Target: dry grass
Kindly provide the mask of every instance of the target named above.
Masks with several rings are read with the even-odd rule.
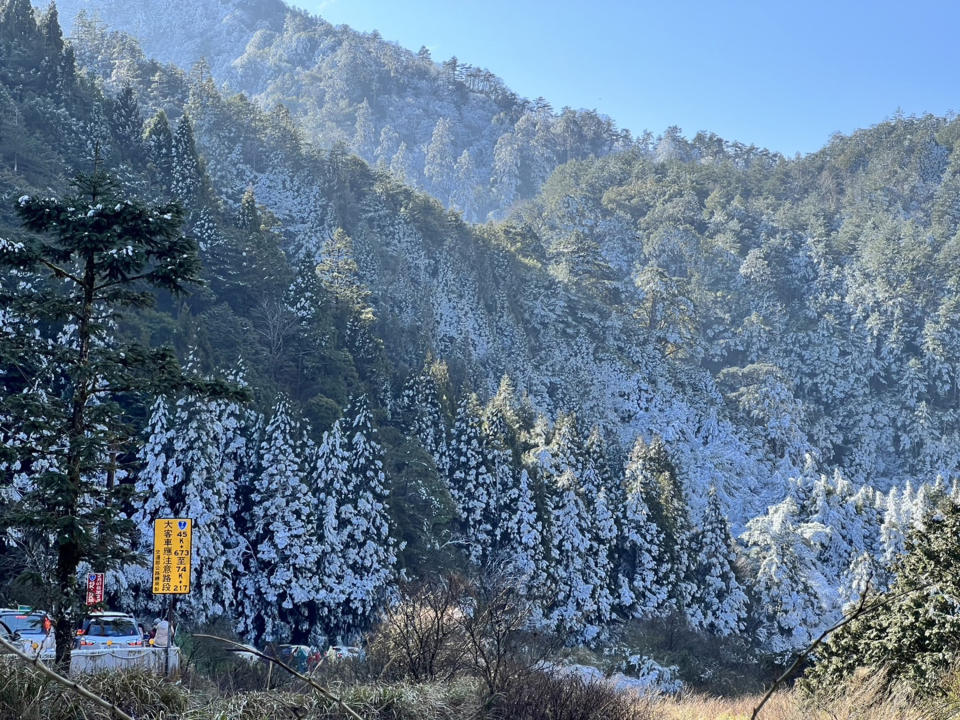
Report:
[[[112,713],[98,707],[31,667],[25,667],[21,661],[0,657],[0,720],[107,720]],[[79,680],[92,692],[117,705],[120,709],[137,718],[145,720],[176,717],[187,709],[190,697],[186,689],[178,684],[165,681],[159,677],[145,672],[126,672],[87,676]]]
[[[730,698],[691,693],[675,698],[645,698],[613,693],[605,686],[539,677],[510,688],[484,712],[481,707],[483,695],[478,679],[464,679],[446,682],[398,683],[346,682],[331,688],[367,720],[544,720],[747,720],[761,697],[756,694]],[[340,720],[344,713],[306,689],[291,685],[272,691],[223,692],[211,687],[190,689],[145,673],[116,673],[83,678],[86,686],[142,720]],[[831,696],[813,697],[799,690],[778,691],[761,712],[761,720],[950,720],[960,717],[960,672],[944,680],[945,700],[921,703],[902,690],[886,691],[882,674],[861,674]],[[0,658],[0,720],[107,720],[107,713],[49,680],[31,668]]]
[[[774,694],[760,713],[760,720],[950,720],[959,716],[956,705],[948,701],[920,701],[904,690],[888,690],[882,673],[855,677],[844,687],[829,696],[812,696],[800,690],[782,691]],[[691,694],[678,698],[664,698],[654,701],[653,707],[657,716],[666,720],[748,720],[761,698],[760,694],[733,698],[720,698]]]

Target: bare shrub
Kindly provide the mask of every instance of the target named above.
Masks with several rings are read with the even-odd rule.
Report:
[[[469,587],[470,593],[462,597],[459,616],[470,668],[484,683],[488,697],[492,698],[502,692],[509,685],[524,681],[555,647],[543,635],[530,629],[533,606],[517,590],[517,582],[507,574],[487,572]]]
[[[557,676],[541,672],[527,674],[522,682],[512,682],[493,701],[489,716],[498,720],[651,720],[655,717],[650,704],[630,694],[618,691],[603,681],[586,680],[572,675]]]
[[[369,661],[381,670],[381,675],[388,678],[409,679],[417,682],[452,679],[463,670],[466,653],[461,614],[462,599],[466,591],[467,583],[459,575],[443,578],[434,578],[405,588],[402,600],[390,609],[368,640]]]

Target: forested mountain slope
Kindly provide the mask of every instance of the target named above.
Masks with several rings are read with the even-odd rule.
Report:
[[[436,63],[424,48],[417,54],[382,39],[377,33],[363,34],[289,8],[279,1],[217,0],[133,3],[109,0],[65,0],[57,5],[73,36],[95,46],[102,60],[117,54],[116,39],[104,34],[104,28],[123,31],[138,39],[147,56],[188,68],[203,58],[214,78],[268,109],[284,103],[307,139],[327,148],[340,141],[372,165],[388,169],[403,180],[432,194],[446,206],[458,208],[469,221],[501,216],[517,201],[535,194],[555,166],[570,160],[602,155],[631,146],[630,134],[615,127],[609,119],[592,111],[554,110],[542,98],[532,102],[517,96],[489,71],[450,59]],[[127,64],[112,67],[109,78],[116,86],[127,80]],[[81,10],[86,17],[73,23]]]
[[[537,229],[528,222],[470,227],[429,199],[400,186],[389,174],[373,171],[335,146],[320,165],[283,108],[265,113],[241,95],[224,97],[207,74],[185,74],[144,59],[127,39],[123,58],[102,58],[82,43],[78,45],[79,60],[109,78],[121,64],[144,107],[164,108],[171,119],[188,112],[210,179],[228,203],[236,203],[248,186],[278,220],[277,229],[292,257],[312,262],[322,260],[336,228],[342,228],[353,241],[359,273],[370,292],[380,332],[397,370],[417,368],[428,351],[449,361],[458,376],[486,395],[494,392],[505,373],[542,413],[577,412],[588,422],[602,424],[615,444],[627,448],[638,434],[660,434],[676,444],[695,487],[717,484],[724,498],[749,497],[749,508],[734,510],[737,520],[759,511],[779,495],[788,474],[779,473],[780,457],[770,461],[753,441],[728,422],[709,374],[664,349],[633,319],[631,280],[623,277],[614,283],[619,289],[609,293],[602,283],[577,283],[578,276],[594,270],[576,235],[570,248],[546,246]]]

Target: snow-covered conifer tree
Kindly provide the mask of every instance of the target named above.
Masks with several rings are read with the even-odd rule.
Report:
[[[447,475],[449,468],[449,455],[445,424],[440,404],[435,380],[428,372],[424,371],[408,379],[403,391],[402,402],[403,410],[408,414],[407,430],[418,439],[423,447],[433,459],[438,473],[443,477]]]
[[[172,507],[173,516],[192,518],[194,525],[193,557],[194,565],[191,593],[182,602],[192,621],[201,624],[232,613],[234,603],[234,579],[238,540],[234,529],[232,507],[236,493],[236,469],[233,451],[227,454],[228,446],[239,441],[235,436],[229,438],[222,423],[228,412],[228,404],[188,396],[178,401],[170,476],[179,486],[176,506]]]
[[[818,572],[816,554],[820,539],[827,530],[823,525],[799,522],[797,504],[791,497],[770,508],[767,515],[755,518],[748,523],[747,530],[742,537],[747,546],[747,553],[755,572],[753,589],[757,597],[760,626],[760,641],[773,653],[788,653],[807,645],[830,621],[820,600],[821,594],[826,593],[825,582]]]
[[[199,198],[203,185],[203,171],[195,143],[192,125],[188,116],[185,114],[179,119],[172,143],[172,189],[175,197],[182,203],[193,203]]]
[[[316,533],[320,543],[321,574],[324,585],[323,592],[318,598],[318,613],[314,633],[339,628],[341,607],[347,601],[347,571],[342,540],[346,539],[346,532],[341,538],[341,525],[340,512],[341,506],[354,507],[347,496],[349,480],[347,476],[350,466],[351,452],[342,430],[342,420],[337,420],[324,435],[315,455],[313,471],[310,477],[310,485],[316,499],[318,524]]]
[[[551,594],[547,618],[551,626],[560,633],[591,641],[600,631],[601,610],[595,602],[597,571],[595,560],[591,555],[588,512],[583,501],[576,477],[571,470],[565,470],[555,482],[549,501],[549,561],[547,572]]]
[[[166,115],[161,109],[155,116],[148,121],[144,129],[144,143],[147,149],[148,158],[154,169],[158,181],[162,183],[172,183],[174,162],[173,145],[173,135]]]
[[[625,500],[620,516],[620,531],[617,548],[618,566],[618,604],[633,617],[640,618],[658,615],[664,613],[671,588],[674,583],[673,570],[668,563],[663,562],[663,535],[652,518],[644,497],[643,461],[640,452],[643,448],[638,443],[625,467],[623,482],[623,496]]]
[[[442,202],[447,203],[452,192],[455,178],[455,162],[453,154],[453,140],[451,130],[451,123],[449,119],[442,117],[437,121],[430,140],[425,149],[423,176],[430,182],[428,187],[436,197],[440,198]]]
[[[580,485],[587,511],[590,552],[595,565],[594,603],[597,609],[598,620],[605,624],[610,620],[615,599],[615,592],[617,581],[615,567],[615,550],[618,530],[613,510],[616,502],[615,488],[608,465],[605,446],[599,428],[594,428],[586,442],[583,472],[580,479]]]
[[[675,609],[682,613],[688,603],[693,590],[691,544],[693,531],[685,492],[678,469],[668,453],[661,439],[657,437],[648,445],[639,437],[632,451],[628,465],[634,483],[640,490],[651,517],[658,527],[662,537],[661,556],[658,561],[663,566],[662,577],[668,586],[668,594]]]
[[[163,397],[157,397],[153,403],[147,426],[147,439],[138,454],[138,462],[141,468],[135,481],[135,491],[140,503],[131,516],[131,520],[139,530],[137,545],[135,549],[143,555],[145,561],[126,565],[120,585],[131,589],[133,604],[139,609],[143,609],[153,600],[146,595],[152,581],[150,567],[153,538],[153,521],[158,518],[174,516],[171,506],[173,498],[172,485],[174,481],[170,474],[174,451],[173,444],[175,433],[169,414],[169,401]]]
[[[250,611],[244,634],[268,640],[288,640],[296,633],[303,635],[310,631],[310,608],[305,606],[320,596],[323,590],[323,580],[320,574],[319,542],[316,533],[318,524],[314,497],[305,481],[303,464],[305,452],[302,429],[291,414],[287,398],[279,396],[260,445],[260,473],[255,481],[251,500],[252,524],[255,535],[256,576],[248,586],[256,595],[246,598]]]
[[[736,576],[735,570],[733,542],[715,488],[711,487],[705,512],[699,529],[694,539],[694,591],[686,614],[693,626],[714,634],[724,636],[738,633],[743,630],[747,612],[747,598]]]
[[[345,632],[364,628],[369,622],[374,611],[385,599],[394,580],[396,558],[394,544],[390,534],[389,513],[387,503],[388,493],[382,468],[382,449],[378,443],[365,396],[351,403],[344,416],[344,431],[349,452],[349,463],[342,477],[342,486],[332,488],[339,500],[337,511],[337,541],[344,568],[341,591],[344,596],[339,615],[339,628]]]
[[[459,405],[451,439],[449,478],[451,496],[456,506],[462,529],[464,541],[471,561],[480,564],[489,558],[495,540],[493,524],[497,517],[496,510],[498,503],[496,477],[488,468],[481,422],[480,404],[474,394],[464,398]]]
[[[506,558],[507,573],[516,578],[519,591],[525,596],[532,599],[541,599],[546,579],[543,540],[543,525],[538,515],[530,478],[526,469],[522,467],[516,475],[516,481],[504,492],[500,538],[501,556]]]

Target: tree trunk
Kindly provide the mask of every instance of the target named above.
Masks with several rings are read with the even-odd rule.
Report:
[[[95,268],[93,251],[87,251],[82,289],[83,300],[78,319],[78,358],[74,368],[71,416],[67,434],[68,453],[66,483],[57,499],[65,525],[58,535],[57,576],[58,596],[54,610],[56,632],[56,663],[61,672],[68,672],[74,635],[73,610],[78,604],[77,571],[82,550],[79,535],[84,531],[69,521],[78,504],[82,500],[84,437],[88,429],[85,414],[90,388],[86,372],[89,361],[91,338],[90,322],[92,317],[95,285]]]

